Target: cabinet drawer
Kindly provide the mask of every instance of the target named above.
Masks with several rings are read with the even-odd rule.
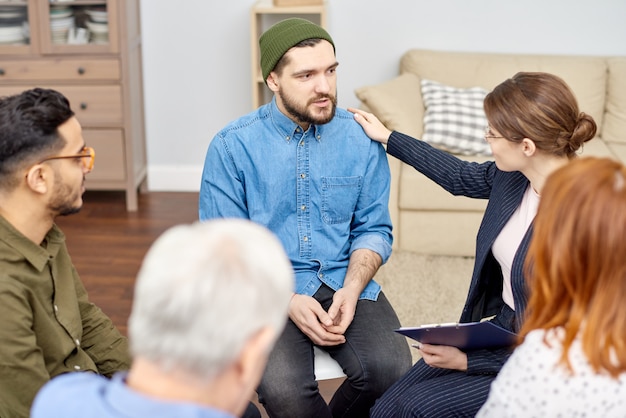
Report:
[[[4,60],[0,64],[0,82],[5,81],[31,81],[44,80],[67,81],[79,81],[83,80],[90,81],[99,80],[112,81],[116,81],[120,79],[120,65],[118,60],[114,59],[93,59],[85,60],[65,59],[29,60]]]
[[[96,155],[94,167],[91,173],[86,175],[86,184],[89,189],[90,182],[109,181],[126,181],[124,138],[122,130],[118,129],[84,129],[83,136],[87,145],[93,147]]]
[[[70,102],[71,107],[83,128],[96,127],[94,128],[113,127],[120,127],[123,122],[123,116],[121,92],[121,87],[118,85],[86,85],[82,86],[70,85],[40,85],[40,87],[50,88],[58,91],[65,95]],[[28,89],[35,87],[35,85],[17,85],[13,86],[5,85],[0,85],[0,96],[16,94]]]
[[[50,86],[50,87],[63,93],[68,99],[72,108],[75,113],[78,120],[84,128],[95,127],[119,127],[123,122],[123,114],[121,92],[121,87],[117,85],[109,86]]]

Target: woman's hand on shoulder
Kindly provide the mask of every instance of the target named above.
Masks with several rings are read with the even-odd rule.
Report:
[[[387,129],[383,123],[374,115],[357,108],[349,108],[346,109],[354,114],[354,118],[362,127],[367,135],[373,140],[381,143],[386,144],[391,134],[391,130]]]

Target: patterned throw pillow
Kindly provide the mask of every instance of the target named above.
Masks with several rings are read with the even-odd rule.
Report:
[[[452,153],[467,155],[491,155],[491,149],[483,137],[488,124],[483,108],[483,102],[488,91],[480,87],[474,87],[465,89],[455,88],[430,80],[421,80],[421,87],[422,95],[425,107],[423,140],[435,146],[446,150]]]

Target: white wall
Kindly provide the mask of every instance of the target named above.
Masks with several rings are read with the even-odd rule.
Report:
[[[626,0],[533,0],[517,1],[495,0],[327,0],[328,28],[336,43],[339,66],[339,105],[343,107],[359,105],[352,91],[360,86],[378,83],[397,76],[399,57],[409,48],[469,51],[593,55],[626,55]],[[256,0],[141,0],[142,18],[144,81],[148,159],[148,186],[150,190],[197,191],[206,149],[211,139],[226,123],[251,110],[249,10]]]

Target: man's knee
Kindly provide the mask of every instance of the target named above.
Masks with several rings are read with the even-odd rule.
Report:
[[[258,389],[259,401],[264,407],[270,416],[279,417],[318,417],[327,416],[328,410],[326,403],[319,392],[317,383],[314,379],[308,380],[296,381],[292,380],[288,380],[270,382],[266,381],[260,385]]]
[[[385,389],[405,375],[412,365],[412,360],[406,342],[402,341],[400,344],[396,343],[383,348],[383,352],[374,355],[372,359],[366,366],[368,370],[368,379]]]
[[[318,387],[317,382],[313,379],[305,379],[297,374],[295,370],[291,372],[285,371],[278,376],[272,376],[267,373],[263,378],[258,388],[259,399],[262,403],[269,402],[280,405],[292,402],[296,403],[313,395],[318,393]]]
[[[379,396],[393,384],[401,378],[411,366],[410,362],[399,358],[394,359],[390,358],[385,361],[377,362],[369,366],[370,368],[367,378],[368,385],[371,392]]]

